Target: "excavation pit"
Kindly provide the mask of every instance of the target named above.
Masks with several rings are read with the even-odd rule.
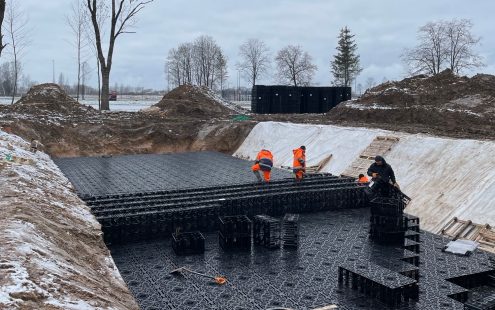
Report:
[[[60,159],[55,161],[75,186],[79,195],[89,206],[102,225],[105,239],[120,272],[142,309],[264,309],[278,307],[297,309],[310,309],[335,303],[341,309],[463,309],[471,288],[486,284],[486,276],[492,274],[491,255],[478,249],[469,256],[458,256],[442,252],[443,247],[451,240],[419,230],[419,220],[413,217],[407,218],[409,228],[404,246],[388,246],[375,244],[368,239],[370,217],[365,190],[351,179],[325,175],[310,177],[300,183],[294,181],[289,171],[274,170],[271,184],[258,184],[250,170],[251,162],[212,152],[154,155],[133,155],[104,158],[82,158]],[[286,213],[300,213],[297,247],[269,249],[254,243],[246,250],[239,251],[225,250],[220,247],[217,230],[219,216],[246,215],[252,219],[256,215],[265,214],[281,220]],[[200,230],[206,238],[204,254],[181,256],[176,255],[171,244],[172,232]],[[229,280],[226,284],[219,286],[214,281],[191,274],[180,276],[171,275],[170,271],[183,266],[213,276],[223,275]],[[376,283],[389,290],[394,298],[386,298],[378,292]],[[447,279],[461,279],[470,278],[470,287],[452,282]],[[339,280],[339,270],[346,268],[346,273]],[[415,243],[411,251],[406,249],[411,242]]]

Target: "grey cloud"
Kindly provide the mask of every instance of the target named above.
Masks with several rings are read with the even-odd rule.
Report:
[[[486,57],[487,68],[482,71],[495,74],[495,38],[492,33],[495,25],[491,15],[495,10],[495,1],[478,1],[474,4],[460,0],[430,0],[408,1],[386,0],[369,1],[299,0],[246,1],[216,0],[209,1],[199,0],[156,0],[142,11],[135,29],[136,33],[120,37],[117,43],[111,83],[135,83],[148,88],[161,89],[165,88],[164,63],[168,50],[182,42],[189,41],[202,34],[211,35],[225,51],[229,59],[231,85],[235,84],[238,46],[247,38],[259,38],[265,41],[273,55],[286,44],[300,44],[312,55],[319,69],[315,81],[320,85],[330,84],[329,61],[334,53],[339,29],[347,24],[355,34],[364,70],[358,81],[364,84],[369,76],[380,82],[385,75],[389,80],[403,77],[404,71],[400,61],[400,55],[405,47],[414,45],[417,28],[428,21],[452,18],[468,18],[473,20],[475,33],[483,37],[483,44],[479,49]],[[75,82],[75,50],[64,40],[71,37],[63,16],[69,12],[71,0],[40,1],[36,0],[23,0],[22,5],[29,10],[31,24],[33,28],[32,43],[24,58],[25,72],[39,82],[52,81],[51,60],[55,58],[57,73],[62,72]],[[262,83],[273,83],[270,76]],[[94,81],[97,73],[93,73]]]

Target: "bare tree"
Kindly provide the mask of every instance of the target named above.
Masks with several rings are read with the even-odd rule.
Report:
[[[2,93],[3,96],[8,96],[12,94],[13,88],[13,77],[14,71],[13,67],[13,62],[5,62],[0,65],[0,81]]]
[[[178,54],[178,58],[183,84],[192,84],[193,78],[193,43],[184,43],[179,46],[177,50]]]
[[[418,32],[418,37],[419,43],[416,47],[406,50],[402,57],[404,62],[409,65],[411,74],[425,73],[430,74],[436,74],[440,72],[442,64],[445,59],[445,29],[443,23],[430,22],[420,28]]]
[[[9,37],[13,64],[13,86],[11,103],[14,102],[17,90],[21,69],[20,59],[24,53],[25,49],[29,43],[28,37],[29,33],[27,26],[28,24],[28,20],[22,8],[18,6],[18,3],[14,0],[12,0],[6,8],[6,23],[4,26]]]
[[[303,51],[301,46],[297,46],[289,45],[278,52],[275,60],[277,64],[278,74],[279,81],[285,84],[291,84],[295,86],[308,86],[311,82],[317,68],[317,66],[312,63],[312,58],[308,53]]]
[[[366,88],[367,90],[375,86],[376,82],[375,84],[375,79],[372,77],[368,77],[366,80]]]
[[[482,66],[481,57],[474,52],[473,48],[480,42],[480,38],[475,37],[471,33],[472,23],[468,20],[458,20],[454,19],[449,21],[430,22],[420,28],[418,32],[418,44],[415,48],[406,49],[401,58],[409,68],[411,74],[425,73],[434,75],[440,73],[443,69],[448,68],[454,72],[458,73],[464,69]]]
[[[105,58],[102,46],[101,31],[103,24],[99,19],[99,7],[98,2],[106,0],[86,0],[88,10],[91,17],[94,33],[95,43],[97,51],[99,63],[101,70],[102,87],[101,96],[101,110],[109,110],[109,92],[110,74],[112,66],[113,54],[116,40],[121,34],[132,33],[128,29],[134,25],[136,16],[145,6],[154,0],[141,1],[133,0],[111,0],[110,19],[110,29],[109,33],[108,50]]]
[[[76,48],[77,54],[77,84],[76,99],[79,100],[80,89],[81,83],[81,78],[82,54],[84,49],[87,45],[84,29],[86,22],[85,9],[82,0],[74,0],[72,4],[71,10],[71,14],[66,17],[66,21],[69,26],[74,37],[72,44]]]
[[[189,43],[180,44],[178,48],[174,48],[170,50],[167,59],[167,69],[171,79],[172,79],[172,84],[177,86],[187,84],[192,84],[193,78],[193,44]]]
[[[223,53],[221,49],[217,56],[216,63],[216,70],[215,83],[219,85],[220,91],[223,97],[223,91],[224,83],[227,79],[228,77],[227,62],[227,58]]]
[[[3,38],[4,36],[2,30],[3,27],[2,27],[4,19],[6,7],[6,1],[4,0],[0,0],[0,57],[1,55],[3,50],[6,46],[7,45],[3,43]]]
[[[359,96],[363,95],[362,94],[362,89],[363,87],[361,83],[359,83],[358,82],[356,91]]]
[[[478,45],[481,39],[480,37],[475,37],[471,32],[473,25],[471,21],[466,19],[452,19],[454,20],[444,22],[447,50],[447,57],[450,69],[457,74],[466,69],[483,66],[482,60],[479,54],[475,53],[473,49],[476,45]]]
[[[227,77],[227,59],[222,50],[210,36],[200,36],[192,43],[186,43],[180,44],[178,48],[174,48],[169,51],[166,62],[166,68],[171,84],[177,86],[188,84],[193,85],[206,86],[212,89],[218,87],[223,88],[223,83]]]
[[[218,56],[221,52],[221,48],[220,48],[212,37],[203,35],[199,37],[194,41],[193,48],[193,60],[195,77],[195,81],[197,85],[202,86],[206,86],[210,88],[213,88],[215,81],[215,71],[218,66],[217,64]]]
[[[83,100],[85,99],[86,91],[86,82],[89,78],[91,70],[86,60],[82,62],[81,73],[81,99]]]
[[[268,68],[269,70],[270,62],[269,50],[264,42],[258,39],[250,39],[240,46],[239,51],[239,55],[241,58],[240,64],[239,62],[238,67],[243,74],[244,78],[253,86],[255,85],[257,80],[267,73]]]

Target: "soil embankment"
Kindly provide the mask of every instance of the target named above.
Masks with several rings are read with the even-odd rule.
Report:
[[[258,122],[273,121],[313,124],[328,124],[351,127],[363,127],[458,138],[481,139],[495,139],[495,75],[477,75],[471,78],[457,76],[448,70],[432,77],[418,76],[395,82],[388,82],[368,90],[361,98],[343,103],[326,114],[250,115],[251,121],[234,121],[236,114],[246,113],[241,108],[220,98],[206,88],[184,85],[168,93],[154,106],[138,112],[100,112],[79,103],[68,96],[56,84],[44,84],[33,87],[29,93],[12,106],[0,106],[0,119],[2,124],[8,124],[12,131],[26,139],[35,138],[42,142],[49,154],[56,157],[79,156],[93,156],[117,154],[154,153],[209,150],[232,154]]]
[[[168,94],[154,107],[138,112],[99,112],[89,107],[80,104],[69,97],[56,84],[42,84],[34,87],[22,98],[12,106],[0,106],[0,115],[3,124],[11,128],[12,132],[28,140],[33,139],[40,140],[48,154],[56,157],[89,156],[116,154],[155,153],[208,150],[233,153],[254,126],[254,122],[233,122],[233,116],[236,112],[220,102],[208,92],[189,86],[184,86]]]
[[[83,309],[139,309],[121,277],[103,241],[100,225],[85,204],[78,198],[69,182],[46,154],[39,152],[35,154],[29,151],[30,144],[16,136],[0,132],[0,210],[2,215],[0,221],[0,309],[46,309],[50,310]],[[14,161],[4,159],[11,156]]]
[[[431,77],[422,75],[405,79],[401,81],[387,82],[370,89],[360,98],[342,103],[338,106],[325,114],[273,115],[256,115],[256,121],[274,121],[313,124],[329,124],[352,127],[363,127],[405,132],[414,134],[421,133],[447,137],[475,139],[495,139],[495,75],[479,74],[471,78],[458,76],[447,70],[439,74]]]

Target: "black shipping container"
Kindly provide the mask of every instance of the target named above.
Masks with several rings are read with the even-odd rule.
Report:
[[[252,90],[252,94],[251,109],[253,113],[264,114],[278,114],[282,113],[286,114],[295,113],[325,113],[340,103],[351,99],[351,87],[310,87],[276,86],[255,85]]]

